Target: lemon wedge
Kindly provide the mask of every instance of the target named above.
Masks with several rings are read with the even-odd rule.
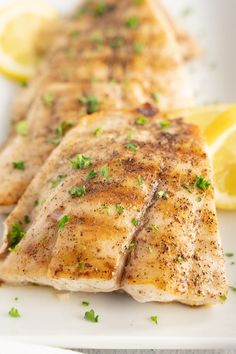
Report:
[[[235,105],[215,118],[213,122],[209,125],[205,131],[205,135],[208,142],[213,163],[215,187],[216,193],[216,203],[218,208],[226,210],[236,210],[236,105]]]
[[[236,105],[212,105],[214,106],[209,106],[176,111],[168,114],[169,118],[176,116],[183,117],[185,121],[198,125],[205,136],[209,147],[209,152],[211,156],[213,164],[216,201],[217,208],[225,210],[236,210]]]
[[[21,1],[16,1],[7,6],[3,7],[0,11],[0,71],[9,77],[18,80],[27,80],[33,74],[39,58],[38,57],[36,51],[36,44],[40,31],[57,19],[58,15],[54,8],[42,0],[40,2],[32,0],[25,0]]]

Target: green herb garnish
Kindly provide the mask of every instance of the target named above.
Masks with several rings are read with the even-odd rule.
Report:
[[[160,127],[161,129],[165,129],[165,128],[169,127],[170,123],[170,121],[168,120],[164,120],[160,122]]]
[[[158,323],[158,316],[152,316],[151,315],[150,320],[157,325]]]
[[[10,317],[17,318],[21,317],[20,313],[19,313],[18,309],[17,309],[13,307],[9,310],[8,314]]]
[[[135,121],[136,124],[139,125],[143,125],[149,122],[149,119],[142,115],[141,115],[137,117]]]
[[[60,138],[49,137],[47,140],[49,140],[47,141],[53,144],[56,145],[60,144],[61,140]]]
[[[142,54],[144,49],[144,47],[143,43],[139,42],[135,42],[133,48],[135,53],[138,54]]]
[[[157,103],[159,103],[160,96],[157,92],[153,92],[151,95],[152,99]]]
[[[99,315],[96,315],[93,309],[92,309],[89,311],[85,312],[84,319],[91,322],[97,323],[99,318]]]
[[[226,255],[224,256],[229,257],[233,257],[234,255],[234,253],[228,252],[224,254]]]
[[[106,179],[104,180],[108,180],[109,178],[108,164],[103,165],[100,169],[100,175]]]
[[[88,263],[84,262],[80,262],[78,265],[79,269],[83,270],[87,268],[88,267]]]
[[[90,303],[87,301],[82,301],[81,305],[82,303],[82,305],[87,307],[87,305],[88,307]]]
[[[53,94],[49,92],[48,93],[42,96],[42,100],[45,105],[49,107],[51,107],[53,104],[55,100],[55,98],[54,94]]]
[[[126,136],[126,140],[130,140],[128,141],[132,140],[132,132],[128,132]]]
[[[220,298],[224,303],[227,299],[227,298],[226,294],[222,294],[221,296],[220,294]]]
[[[87,176],[87,180],[89,180],[94,179],[97,175],[97,173],[94,169],[90,171]]]
[[[70,221],[70,217],[69,215],[65,215],[59,220],[58,225],[59,229],[63,230],[64,229],[66,224]]]
[[[117,204],[115,206],[116,211],[120,216],[124,211],[124,209],[121,205]]]
[[[105,3],[104,2],[100,2],[102,3],[97,4],[94,11],[94,15],[97,17],[101,17],[102,16],[106,13],[107,9],[107,7]]]
[[[137,244],[135,241],[132,241],[129,245],[129,250],[132,250],[136,248]]]
[[[72,167],[72,168],[77,169],[83,169],[88,167],[93,164],[92,163],[92,162],[91,158],[85,156],[81,154],[78,154],[75,159],[76,160],[70,160]]]
[[[97,128],[93,131],[93,135],[96,137],[99,137],[102,133],[103,132],[101,128]]]
[[[138,219],[134,218],[133,217],[131,221],[134,226],[138,226],[139,224],[139,223]]]
[[[83,186],[76,186],[72,187],[69,191],[69,194],[74,197],[81,197],[86,195],[86,188],[83,184]]]
[[[131,29],[136,29],[138,27],[139,23],[139,21],[137,17],[135,16],[133,16],[129,18],[125,21],[126,28],[127,27]]]
[[[27,215],[25,215],[23,221],[24,219],[24,222],[25,224],[29,224],[30,222],[30,217]]]
[[[112,49],[117,49],[123,46],[124,44],[124,40],[121,38],[115,38],[115,39],[111,41],[110,46]]]
[[[73,126],[73,125],[74,124],[69,121],[64,121],[55,129],[55,133],[60,136],[64,136],[67,131]]]
[[[236,292],[236,287],[230,286],[230,289],[235,292]]]
[[[137,180],[140,187],[143,183],[143,180],[141,176],[139,175],[137,178]]]
[[[26,121],[22,121],[16,124],[16,131],[19,135],[26,136],[28,135],[29,125],[28,127],[28,122]]]
[[[201,190],[204,191],[208,189],[210,186],[212,184],[203,177],[201,176],[196,176],[195,186]]]
[[[9,249],[11,251],[13,251],[15,248],[17,246],[24,236],[26,232],[25,231],[17,221],[16,223],[14,223],[11,230],[8,235]]]
[[[190,193],[194,192],[193,191],[189,184],[186,182],[185,183],[184,182],[182,186]]]
[[[159,227],[155,224],[151,224],[150,226],[150,230],[155,231],[159,231]]]
[[[160,191],[158,191],[157,194],[159,198],[167,199],[168,197],[168,195],[166,191],[162,190]]]
[[[23,170],[25,170],[25,162],[23,161],[16,161],[12,162],[12,165],[14,169]]]
[[[131,143],[130,144],[126,144],[125,147],[129,150],[133,152],[136,152],[138,147],[137,144]]]
[[[68,175],[60,175],[56,178],[58,179],[53,179],[49,182],[51,182],[51,186],[52,188],[56,188],[67,176]]]
[[[177,262],[181,264],[185,261],[184,260],[182,256],[178,256],[176,259]]]

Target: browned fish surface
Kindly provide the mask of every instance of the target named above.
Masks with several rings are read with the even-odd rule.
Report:
[[[158,2],[153,5],[152,1],[144,0],[137,3],[132,0],[124,0],[118,1],[108,0],[101,5],[100,1],[86,1],[77,11],[71,19],[63,20],[57,29],[51,45],[43,62],[28,88],[23,90],[17,100],[13,114],[14,119],[20,119],[26,115],[28,109],[37,93],[39,88],[52,81],[68,82],[79,82],[92,79],[103,81],[115,80],[119,82],[130,80],[137,80],[149,96],[158,93],[159,107],[163,109],[186,106],[190,104],[191,98],[191,93],[183,66],[183,60],[179,44],[176,39],[175,33],[170,23]]]
[[[0,269],[0,279],[13,283],[32,282],[74,291],[110,291],[122,288],[139,301],[176,301],[196,305],[219,302],[227,290],[223,257],[219,240],[212,185],[211,167],[205,151],[205,145],[196,127],[186,124],[180,119],[166,120],[150,106],[132,111],[110,111],[83,118],[78,126],[70,131],[60,145],[51,155],[31,184],[6,222],[7,229],[2,250],[2,259]]]

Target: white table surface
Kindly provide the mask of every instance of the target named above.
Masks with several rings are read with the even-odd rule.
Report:
[[[87,350],[83,350],[81,349],[84,354],[236,354],[236,350],[221,350],[211,351],[207,350],[207,351],[186,350],[183,351],[179,350],[169,350],[171,351],[165,350]]]

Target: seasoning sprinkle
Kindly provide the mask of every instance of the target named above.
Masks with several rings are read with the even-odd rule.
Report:
[[[69,191],[69,194],[74,197],[81,197],[86,195],[86,188],[83,184],[83,186],[76,186],[72,187]]]
[[[91,158],[88,157],[81,154],[78,154],[74,160],[70,160],[72,167],[72,168],[77,169],[84,169],[90,166],[91,164],[92,166],[92,162]]]
[[[12,165],[14,169],[23,170],[25,170],[25,162],[21,160],[22,161],[16,161],[12,162]]]

